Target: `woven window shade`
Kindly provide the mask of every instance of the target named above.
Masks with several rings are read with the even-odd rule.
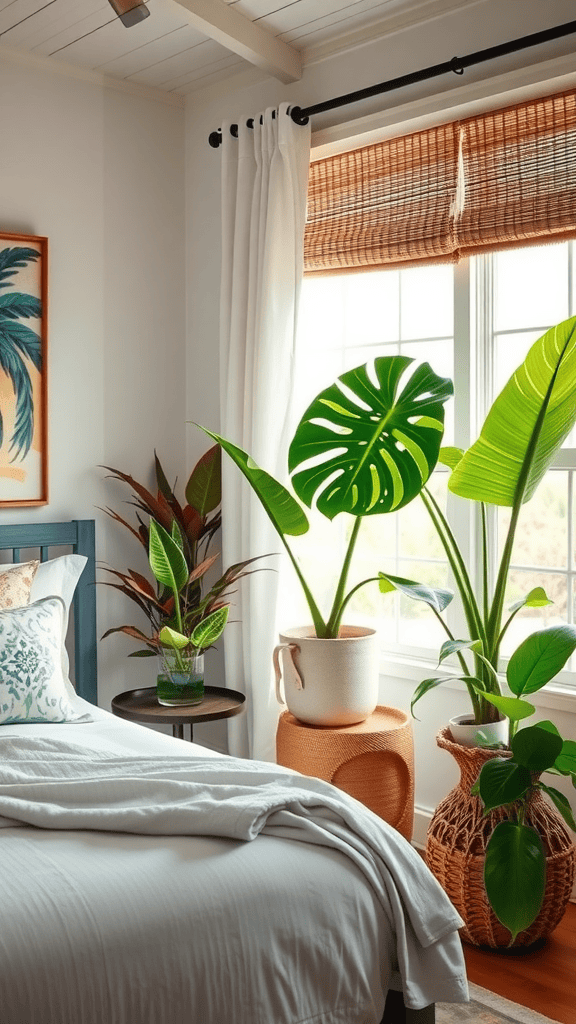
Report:
[[[307,220],[304,244],[306,274],[343,272],[451,261],[480,252],[576,237],[576,94],[572,91],[520,104],[315,162],[310,167]]]
[[[309,174],[307,222],[305,232],[305,269],[307,273],[382,267],[425,261],[451,260],[455,249],[453,231],[453,208],[458,170],[458,129],[455,123],[401,138],[390,140],[313,163]]]
[[[465,187],[463,210],[457,226],[458,243],[461,256],[500,248],[546,241],[558,241],[576,236],[576,94],[572,91],[471,118],[461,123],[463,168]]]

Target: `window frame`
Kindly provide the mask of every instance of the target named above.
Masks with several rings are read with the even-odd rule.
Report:
[[[454,445],[465,450],[475,441],[495,395],[495,360],[494,299],[495,293],[494,270],[494,253],[464,259],[453,266],[453,299],[454,321],[453,337],[454,381]],[[481,577],[480,512],[478,503],[464,502],[448,492],[447,516],[475,586]],[[417,683],[427,674],[436,674],[437,664],[431,647],[419,648],[403,643],[389,643],[381,651],[381,670],[384,675],[403,676]],[[553,684],[548,684],[543,699],[537,693],[534,700],[543,706],[566,707],[566,700],[573,702],[576,697],[576,672],[563,670]],[[454,636],[466,638],[469,631],[457,596],[447,610],[446,619]],[[496,508],[488,507],[490,562],[494,567],[497,541],[496,530]],[[553,464],[553,468],[568,468],[576,471],[576,448],[562,449]],[[569,244],[570,316],[575,313],[574,275],[572,265],[576,241]],[[562,574],[567,576],[568,600],[572,595],[571,581],[576,579],[576,564],[569,561]],[[567,555],[571,560],[575,524],[569,523],[568,535],[570,539]],[[573,478],[569,476],[571,501],[567,510],[568,516],[572,510],[574,495]],[[441,674],[456,675],[458,669],[443,665]],[[504,676],[507,658],[501,657],[500,675]],[[454,682],[453,686],[461,688],[461,683]]]

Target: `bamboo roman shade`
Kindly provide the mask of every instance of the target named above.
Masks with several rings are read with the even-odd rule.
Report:
[[[310,167],[307,219],[304,248],[306,273],[341,272],[435,262],[457,261],[461,257],[498,248],[576,237],[576,92],[570,91],[473,117],[315,162]]]

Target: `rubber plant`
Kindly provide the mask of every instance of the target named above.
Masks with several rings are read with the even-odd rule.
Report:
[[[102,510],[129,531],[145,549],[153,575],[153,582],[135,570],[122,571],[102,566],[115,580],[101,581],[125,594],[144,613],[150,624],[150,634],[133,625],[122,625],[107,629],[102,638],[121,632],[145,645],[129,654],[130,658],[158,655],[166,645],[180,651],[191,645],[200,651],[217,641],[227,623],[232,586],[251,571],[248,566],[258,559],[250,559],[231,566],[209,587],[205,587],[205,578],[219,556],[211,548],[215,535],[221,524],[221,449],[215,444],[197,462],[185,486],[185,501],[182,505],[176,495],[176,483],[171,487],[155,452],[156,493],[152,492],[129,475],[111,467],[104,467],[112,478],[128,485],[133,492],[129,503],[136,508],[136,526],[108,507]]]
[[[542,588],[535,588],[509,608],[504,619],[505,594],[515,536],[523,506],[532,496],[576,420],[576,316],[548,330],[533,346],[493,403],[477,440],[466,452],[453,448],[441,448],[438,461],[452,470],[447,484],[450,492],[478,504],[482,545],[482,575],[477,596],[463,557],[447,519],[428,488],[424,487],[421,496],[445,551],[461,599],[470,637],[459,640],[452,634],[441,614],[454,596],[449,590],[434,590],[412,581],[383,575],[381,590],[400,589],[404,594],[427,603],[442,624],[448,638],[440,650],[439,664],[452,655],[457,655],[462,673],[457,677],[467,686],[476,725],[491,722],[503,715],[510,719],[510,741],[516,733],[519,721],[533,713],[533,705],[503,693],[498,674],[501,643],[514,617],[523,608],[551,604]],[[487,531],[487,505],[511,507],[510,522],[491,592]],[[551,656],[546,662],[550,670],[547,682],[562,668],[574,647],[559,644],[554,629],[541,632]],[[423,680],[413,694],[412,709],[421,697],[447,680],[443,675]],[[465,659],[471,655],[474,660],[473,670]]]
[[[376,357],[372,367],[367,363],[344,373],[332,385],[318,394],[304,413],[288,449],[288,468],[296,496],[308,507],[314,505],[329,521],[342,512],[352,516],[353,524],[329,614],[323,616],[287,539],[308,532],[309,522],[300,502],[284,485],[260,468],[244,450],[204,427],[200,428],[220,445],[247,479],[284,545],[302,587],[318,638],[335,638],[339,634],[343,613],[352,595],[368,582],[381,581],[378,575],[362,581],[347,591],[348,575],[362,520],[366,516],[398,511],[418,496],[437,463],[444,426],[444,404],[453,392],[452,381],[437,376],[427,363],[417,364],[409,376],[406,371],[415,361],[405,356]]]

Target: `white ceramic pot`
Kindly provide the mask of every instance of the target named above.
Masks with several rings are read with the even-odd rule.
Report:
[[[466,747],[490,746],[501,743],[508,747],[509,725],[509,719],[505,718],[493,723],[475,724],[470,714],[466,713],[450,719],[449,726],[453,741]]]
[[[341,626],[339,638],[317,639],[313,625],[286,630],[280,637],[280,644],[274,649],[274,664],[276,675],[276,695],[279,703],[287,705],[289,711],[303,723],[321,726],[345,726],[363,721],[373,713],[378,701],[378,647],[376,630],[354,626]],[[285,691],[282,695],[281,680]]]

